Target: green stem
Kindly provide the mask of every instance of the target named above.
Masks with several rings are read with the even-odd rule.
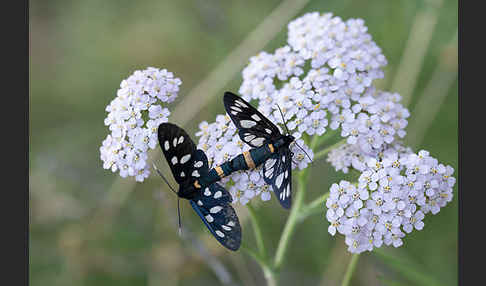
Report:
[[[267,286],[277,286],[277,276],[275,272],[269,268],[267,268],[263,267],[264,276],[267,282]]]
[[[241,249],[254,259],[259,264],[262,269],[265,278],[267,282],[267,285],[271,286],[275,286],[277,285],[276,281],[276,277],[277,277],[276,273],[268,261],[262,257],[257,253],[245,245],[241,245]]]
[[[298,180],[299,190],[296,195],[295,201],[293,203],[290,213],[280,239],[277,249],[274,262],[274,268],[278,270],[282,264],[286,253],[288,248],[288,245],[293,234],[298,221],[299,214],[304,200],[307,184],[307,169],[305,169],[298,174]]]
[[[314,136],[313,140],[310,146],[310,147],[312,150],[316,150],[318,148],[329,139],[333,137],[337,134],[337,130],[330,130],[321,136]]]
[[[299,221],[302,221],[311,215],[317,212],[321,211],[321,208],[325,201],[326,201],[330,194],[330,192],[328,192],[323,195],[317,198],[313,201],[307,204],[306,206],[302,207],[302,209],[299,215]]]
[[[318,159],[324,156],[332,150],[336,148],[341,145],[343,145],[346,141],[346,139],[343,139],[338,142],[320,151],[315,154],[314,159]]]
[[[285,258],[291,238],[295,231],[297,223],[316,212],[329,196],[329,192],[319,197],[304,207],[304,200],[307,187],[308,169],[300,171],[297,176],[299,190],[296,194],[295,198],[279,242],[274,258],[273,265],[267,260],[265,247],[260,225],[254,208],[248,203],[248,208],[254,231],[259,253],[242,246],[243,249],[259,263],[263,271],[268,286],[276,286],[278,281],[278,272]],[[334,134],[329,133],[322,137],[314,136],[309,145],[312,150],[316,149],[331,138]],[[337,143],[330,146],[319,152],[315,158],[322,157],[334,148],[344,143],[345,139]],[[310,138],[307,136],[302,136],[307,145]]]
[[[355,270],[359,256],[359,254],[353,254],[343,279],[341,286],[348,286],[351,280],[353,274]]]
[[[265,248],[263,236],[261,231],[261,227],[257,217],[256,212],[252,205],[248,202],[247,206],[250,217],[255,235],[255,237],[260,256],[264,259],[266,258],[266,250]]]

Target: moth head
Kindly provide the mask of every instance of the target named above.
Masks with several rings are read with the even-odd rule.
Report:
[[[295,137],[291,135],[286,135],[284,138],[285,145],[286,144],[291,145],[289,144],[295,141]]]

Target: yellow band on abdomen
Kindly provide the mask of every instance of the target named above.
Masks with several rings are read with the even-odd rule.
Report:
[[[270,148],[271,153],[274,153],[275,149],[274,151],[274,148],[272,144],[268,144],[269,150]]]
[[[222,178],[224,177],[224,172],[220,166],[217,166],[213,169],[215,169],[219,177]]]
[[[245,151],[244,153],[243,151],[243,155],[246,163],[249,168],[249,169],[253,169],[255,168],[255,164],[251,156],[249,151]]]

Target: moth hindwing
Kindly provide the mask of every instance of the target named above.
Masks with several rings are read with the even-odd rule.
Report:
[[[190,201],[192,206],[196,212],[216,239],[224,246],[233,251],[239,249],[241,242],[241,229],[239,221],[235,211],[231,205],[232,198],[228,191],[217,183],[214,183],[207,187],[196,197]]]
[[[290,208],[291,202],[291,187],[292,183],[291,170],[291,165],[292,160],[291,155],[291,151],[288,149],[282,149],[272,155],[269,159],[267,159],[263,165],[263,173],[264,181],[271,186],[277,198],[282,206],[287,209]]]

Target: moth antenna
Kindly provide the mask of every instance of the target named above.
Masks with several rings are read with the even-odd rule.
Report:
[[[158,169],[155,164],[156,163],[153,163],[153,167],[157,172],[160,176],[165,182],[173,192],[177,194],[177,190],[176,192],[175,189],[171,186],[167,180]]]
[[[297,144],[298,143],[294,141],[295,145],[297,145],[305,154],[309,159],[311,162],[312,164],[313,162],[313,161],[307,153],[301,146]]]
[[[290,135],[290,133],[287,127],[286,122],[284,118],[283,112],[282,111],[278,104],[277,105],[277,106],[280,112],[282,119],[284,125],[286,130],[287,134]]]
[[[178,220],[178,230],[179,236],[183,237],[182,236],[182,225],[181,221],[180,204],[180,199],[178,196],[177,200],[177,204]]]

